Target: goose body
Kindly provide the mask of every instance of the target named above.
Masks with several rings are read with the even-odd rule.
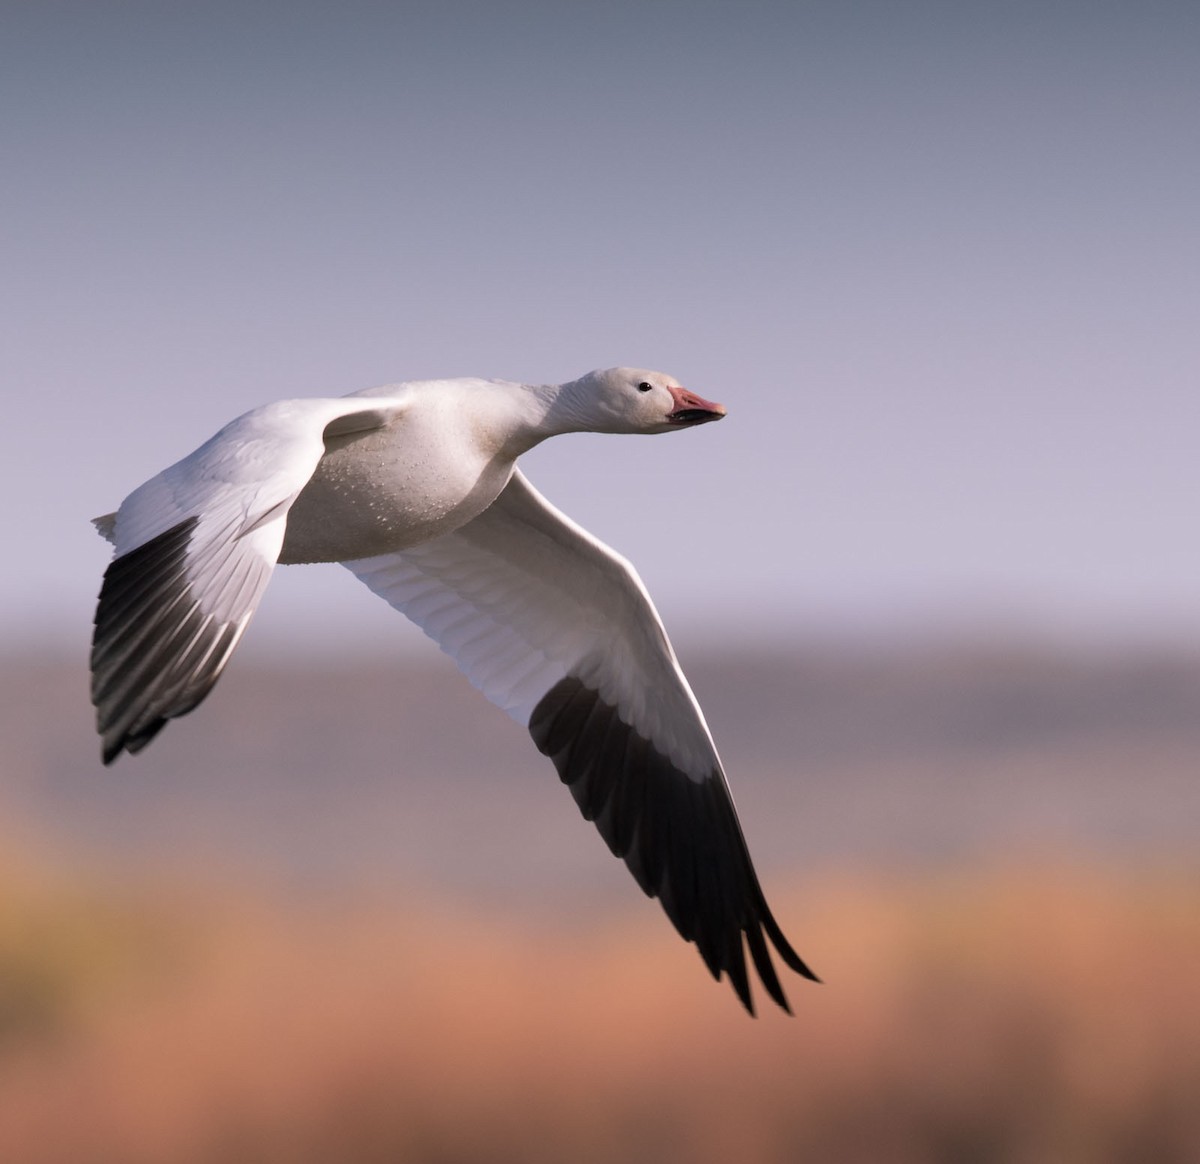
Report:
[[[758,885],[714,743],[648,595],[631,565],[546,502],[517,468],[518,457],[546,437],[576,431],[656,434],[720,419],[725,409],[690,393],[663,373],[618,367],[552,387],[474,379],[407,382],[337,398],[279,401],[235,419],[193,453],[143,484],[96,526],[116,547],[98,599],[92,655],[93,693],[104,761],[141,750],[169,720],[194,709],[215,683],[244,631],[276,563],[339,561],[437,641],[482,692],[523,724],[647,894],[657,897],[684,939],[695,942],[714,977],[726,976],[752,1013],[745,950],[772,999],[788,1009],[766,943],[796,972],[814,978],[779,930]]]

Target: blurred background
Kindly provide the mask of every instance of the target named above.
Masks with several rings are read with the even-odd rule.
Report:
[[[1188,1161],[1200,1157],[1200,869],[1200,557],[1194,543],[1200,355],[1200,9],[1181,3],[606,3],[46,3],[0,10],[4,265],[0,317],[10,435],[0,466],[10,537],[0,593],[0,1133],[7,1159],[32,1162],[381,1161]],[[279,570],[246,643],[209,701],[139,756],[102,769],[87,699],[86,642],[107,549],[87,522],[246,408],[285,396],[333,395],[404,378],[473,374],[547,383],[616,363],[661,368],[730,409],[725,423],[667,441],[566,437],[529,454],[527,472],[555,503],[634,560],[655,597],[720,745],[763,884],[786,933],[827,984],[787,983],[795,1015],[748,1018],[611,857],[522,731],[485,703],[419,633],[336,566]]]

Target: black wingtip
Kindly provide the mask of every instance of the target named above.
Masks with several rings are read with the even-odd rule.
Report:
[[[823,984],[823,980],[813,971],[795,951],[783,933],[761,894],[760,889],[761,924],[776,951],[790,969],[808,980],[818,984]]]
[[[92,690],[103,765],[110,766],[123,751],[136,754],[148,745],[170,720],[193,710],[211,690],[244,629],[248,615],[237,621],[219,621],[202,612],[187,576],[187,556],[198,518],[190,517],[112,561],[106,571],[97,605],[91,658]],[[245,574],[233,573],[225,584],[227,588],[245,583]]]
[[[713,979],[727,978],[747,1013],[756,1015],[746,955],[748,945],[754,969],[771,1000],[789,1015],[793,1013],[769,953],[770,943],[791,970],[812,981],[820,981],[788,943],[766,904],[719,765],[702,781],[688,775],[620,716],[617,710],[580,678],[569,675],[550,688],[534,708],[527,725],[537,747],[552,760],[563,782],[568,784],[585,818],[593,821],[614,854],[623,858],[643,891],[657,899],[681,936],[696,946]]]

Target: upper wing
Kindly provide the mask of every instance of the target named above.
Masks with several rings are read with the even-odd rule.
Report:
[[[256,409],[233,421],[193,453],[140,486],[122,504],[117,513],[96,520],[101,533],[115,543],[115,555],[105,574],[96,613],[92,653],[92,691],[106,764],[122,751],[139,752],[169,720],[193,709],[211,689],[252,616],[281,550],[288,509],[313,473],[324,451],[323,435],[375,428],[399,414],[403,403],[396,399],[342,399],[287,400]]]
[[[434,638],[485,695],[526,725],[540,750],[550,756],[588,819],[594,820],[613,853],[623,858],[646,893],[658,897],[681,935],[697,945],[714,978],[725,973],[752,1014],[743,937],[767,992],[784,1009],[788,1006],[769,955],[764,933],[789,967],[807,977],[814,977],[781,933],[759,886],[712,738],[648,595],[631,565],[547,503],[518,470],[492,507],[456,532],[399,553],[345,563],[357,576]]]

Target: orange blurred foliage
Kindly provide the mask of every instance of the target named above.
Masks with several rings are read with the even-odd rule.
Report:
[[[306,903],[211,889],[98,887],[11,871],[0,879],[0,1134],[4,1160],[35,1164],[198,1164],[210,1162],[642,1161],[1024,1162],[1191,1161],[1200,1157],[1200,884],[1191,872],[1117,873],[1088,867],[1046,867],[826,878],[777,895],[778,909],[828,985],[790,984],[795,1018],[769,1011],[754,1021],[665,927],[652,904],[637,914],[604,912],[597,921],[471,911],[431,901],[404,906],[363,895]]]

